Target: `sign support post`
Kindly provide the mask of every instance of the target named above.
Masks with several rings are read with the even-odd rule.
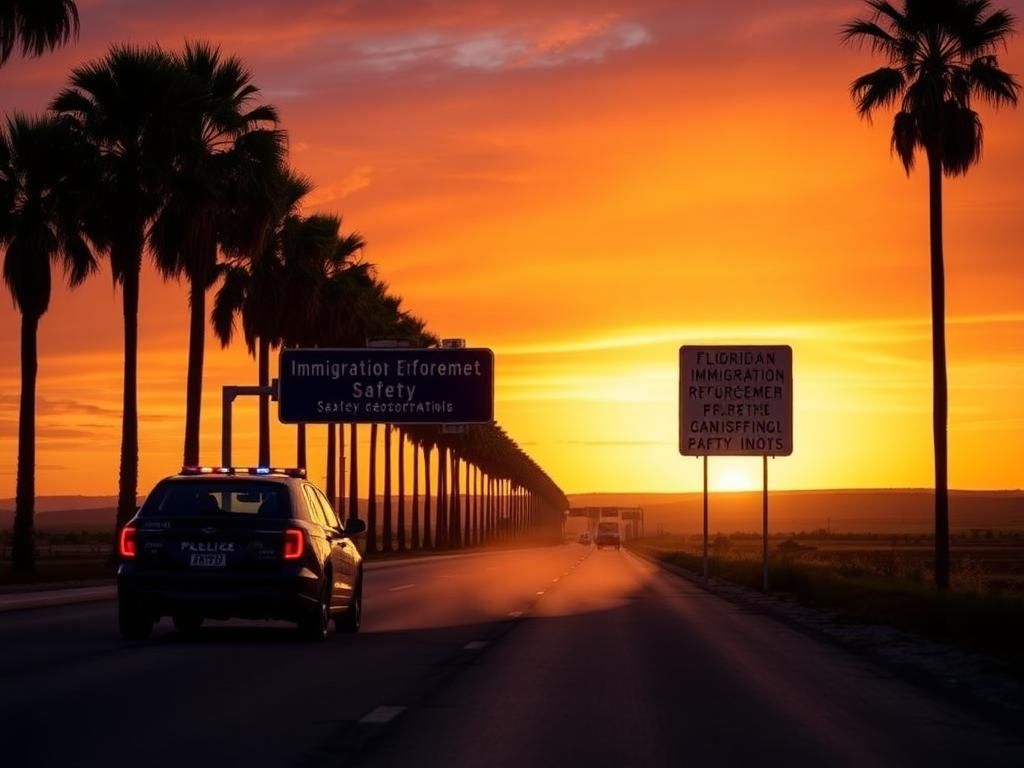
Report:
[[[703,457],[703,577],[706,582],[709,578],[708,541],[708,458],[706,454]]]
[[[222,387],[222,456],[221,465],[225,467],[232,467],[232,408],[235,398],[241,395],[269,395],[272,401],[277,401],[277,382],[275,378],[269,386],[264,387],[258,386],[244,386],[226,385]]]
[[[763,464],[762,514],[763,554],[762,588],[768,592],[768,457],[792,455],[793,448],[793,413],[792,348],[787,345],[683,345],[679,351],[680,368],[679,383],[679,451],[681,455],[703,457],[703,565],[705,582],[709,579],[708,534],[708,456],[761,456]]]
[[[763,460],[763,592],[768,593],[768,495],[768,457],[764,455]]]

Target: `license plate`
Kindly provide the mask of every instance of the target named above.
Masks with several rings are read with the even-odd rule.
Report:
[[[193,553],[190,557],[190,566],[197,567],[224,567],[226,564],[226,554],[220,554]]]

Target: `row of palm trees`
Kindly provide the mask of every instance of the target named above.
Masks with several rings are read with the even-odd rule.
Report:
[[[0,132],[0,245],[5,246],[4,277],[22,317],[19,449],[12,562],[19,571],[33,568],[33,545],[37,329],[51,297],[51,263],[62,264],[69,286],[76,286],[97,270],[98,258],[107,257],[122,295],[124,346],[123,414],[116,527],[121,528],[134,513],[138,486],[137,358],[141,268],[147,255],[163,276],[186,282],[190,311],[183,464],[199,464],[205,327],[208,315],[223,346],[231,343],[238,320],[249,351],[257,357],[259,383],[268,384],[270,350],[280,346],[360,346],[377,337],[418,345],[436,343],[421,320],[406,312],[369,265],[358,258],[365,243],[359,234],[341,234],[341,216],[300,213],[313,184],[287,165],[287,140],[274,107],[259,102],[259,92],[242,62],[205,43],[188,43],[180,53],[154,47],[114,46],[104,58],[77,67],[44,116],[11,115]],[[539,492],[550,490],[506,447],[504,465],[491,467],[492,478]],[[0,7],[0,52],[8,56],[7,34],[41,18],[46,1],[19,15],[13,28]],[[70,31],[41,37],[25,32],[26,50],[36,52],[39,38],[52,48],[78,28],[74,3],[63,2]],[[270,464],[269,401],[260,402],[259,461]],[[299,465],[305,467],[305,425],[299,425]],[[207,312],[207,293],[219,283],[211,312]],[[281,296],[300,297],[286,303]]]
[[[558,539],[568,499],[548,475],[495,424],[465,425],[458,433],[447,432],[435,425],[369,425],[368,487],[362,496],[359,486],[358,426],[348,426],[350,456],[345,457],[345,425],[328,425],[326,493],[339,510],[346,510],[349,518],[361,517],[361,499],[365,497],[366,549],[368,553],[479,546],[512,539]],[[378,448],[383,446],[383,472],[378,472]],[[407,464],[411,454],[411,481],[407,481]],[[381,478],[384,487],[378,489],[377,478]]]

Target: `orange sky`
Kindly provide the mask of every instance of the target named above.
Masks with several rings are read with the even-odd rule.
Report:
[[[771,463],[772,484],[784,488],[926,486],[931,482],[929,306],[926,187],[921,173],[908,179],[888,151],[889,117],[869,125],[857,119],[847,92],[849,81],[882,62],[839,43],[838,25],[862,12],[862,4],[813,0],[733,3],[599,0],[452,3],[393,0],[336,1],[80,0],[83,36],[77,45],[36,61],[13,61],[0,71],[0,89],[6,109],[41,110],[77,63],[101,55],[111,41],[153,42],[177,48],[186,37],[211,40],[244,57],[290,133],[293,164],[318,183],[310,209],[336,211],[368,239],[367,257],[435,333],[494,348],[497,362],[497,419],[567,491],[667,491],[699,488],[700,464],[677,453],[677,349],[683,343],[788,343],[795,349],[795,454]],[[985,112],[986,144],[983,165],[946,187],[950,386],[951,485],[962,488],[1024,487],[1020,445],[1024,432],[1024,181],[1024,112]],[[75,293],[57,290],[40,330],[38,493],[116,493],[121,377],[120,298],[105,271]],[[180,462],[187,333],[186,292],[146,268],[143,280],[140,380],[141,493]],[[18,383],[18,317],[9,300],[0,302],[0,498],[14,493]],[[251,382],[256,370],[241,347],[222,352],[209,342],[202,447],[204,461],[219,460],[220,385]],[[755,487],[760,481],[759,459],[718,459],[711,462],[712,487]],[[236,441],[239,462],[253,459],[254,409],[240,405]],[[1000,63],[1024,76],[1024,42],[1016,38]],[[280,425],[275,434],[277,458],[292,458],[295,437]],[[311,441],[311,474],[323,478],[320,438]],[[1001,3],[1024,17],[1024,1]]]

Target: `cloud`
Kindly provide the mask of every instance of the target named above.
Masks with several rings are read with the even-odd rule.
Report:
[[[305,198],[305,205],[310,208],[320,208],[341,200],[357,192],[370,186],[373,169],[371,165],[364,165],[356,168],[339,182],[317,187]]]
[[[594,63],[603,61],[611,54],[651,43],[652,37],[645,25],[634,22],[620,22],[615,17],[607,16],[600,19],[566,21],[555,24],[526,24],[511,28],[450,32],[423,32],[360,43],[355,46],[356,60],[345,64],[386,72],[432,63],[456,69],[492,71],[537,68],[550,68],[575,63]]]

